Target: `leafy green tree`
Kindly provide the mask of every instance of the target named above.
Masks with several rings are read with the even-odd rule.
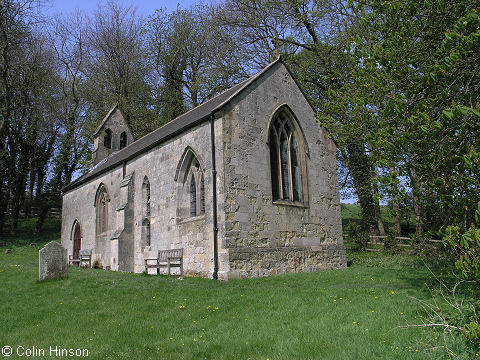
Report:
[[[462,232],[461,227],[452,225],[446,229],[446,234],[443,240],[444,245],[449,246],[453,251],[457,259],[456,263],[456,267],[460,272],[463,278],[474,282],[478,285],[480,285],[480,228],[478,228],[480,221],[480,201],[475,212],[475,222],[472,223],[468,230]]]
[[[144,30],[147,36],[150,62],[155,70],[154,75],[154,81],[158,103],[157,108],[161,118],[161,123],[168,122],[189,108],[195,107],[241,80],[247,75],[243,68],[240,53],[232,36],[219,22],[213,7],[201,3],[188,9],[178,9],[170,14],[163,10],[157,10],[149,20]]]
[[[464,158],[472,146],[475,152],[479,147],[478,97],[479,43],[478,2],[440,2],[436,5],[420,1],[386,3],[382,1],[368,1],[352,4],[352,11],[362,11],[360,24],[368,24],[370,31],[368,39],[357,36],[351,38],[353,53],[356,65],[352,73],[358,90],[343,86],[334,96],[349,99],[349,103],[369,114],[370,121],[366,122],[358,117],[353,121],[354,125],[369,124],[369,142],[373,144],[372,151],[376,166],[384,169],[385,176],[381,181],[392,197],[402,193],[411,195],[417,223],[417,232],[421,233],[425,229],[440,230],[446,218],[460,219],[463,215],[465,207],[472,208],[472,190],[478,191],[478,173],[468,172]]]
[[[350,34],[361,29],[358,25],[359,19],[346,8],[344,3],[332,0],[318,1],[293,1],[289,0],[277,1],[257,0],[253,1],[239,0],[227,0],[224,7],[224,22],[232,28],[238,42],[243,43],[246,53],[251,56],[250,64],[263,66],[279,54],[289,63],[317,111],[318,119],[336,142],[345,166],[347,167],[362,208],[365,229],[373,235],[383,231],[378,202],[378,188],[374,182],[375,176],[374,158],[370,156],[369,141],[367,137],[369,129],[368,121],[372,121],[371,113],[353,105],[349,97],[338,97],[337,88],[348,88],[359,92],[358,83],[352,75],[352,70],[357,64],[351,53]]]

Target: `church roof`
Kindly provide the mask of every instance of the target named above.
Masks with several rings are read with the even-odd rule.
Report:
[[[98,164],[83,175],[63,188],[63,192],[71,190],[80,185],[107,171],[116,167],[123,162],[130,160],[150,149],[155,147],[169,139],[180,134],[189,129],[209,119],[211,114],[221,109],[263,74],[282,60],[278,58],[258,73],[223,92],[204,103],[190,110],[141,138],[137,140],[121,150],[113,153],[103,161]],[[107,115],[98,128],[100,128],[116,107],[116,105]]]

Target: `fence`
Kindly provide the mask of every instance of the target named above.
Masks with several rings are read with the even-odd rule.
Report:
[[[370,240],[367,244],[367,248],[364,250],[375,252],[380,252],[384,246],[384,241],[388,236],[376,236],[370,235]],[[407,248],[411,247],[412,238],[408,237],[395,237],[395,242],[396,242],[395,246]],[[440,245],[442,244],[442,240],[430,239],[426,239],[427,242],[431,244]],[[348,238],[348,234],[343,234],[343,238]],[[375,247],[369,249],[368,245],[375,246]]]
[[[22,217],[37,217],[40,213],[40,208],[38,207],[30,207],[28,214],[25,211],[25,209],[20,209],[19,213],[21,218]],[[61,210],[61,208],[51,208],[47,214],[47,218],[56,219],[61,219],[62,215]],[[11,215],[12,209],[8,209],[6,213],[7,215]]]

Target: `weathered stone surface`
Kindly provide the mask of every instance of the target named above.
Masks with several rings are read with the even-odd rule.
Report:
[[[346,267],[346,258],[343,244],[336,165],[335,146],[317,122],[313,110],[283,64],[277,63],[214,115],[215,142],[219,263],[219,278],[224,279],[270,275],[300,271],[311,271]],[[62,243],[71,255],[74,244],[74,223],[82,224],[82,248],[93,248],[92,261],[101,267],[116,270],[144,272],[144,258],[155,258],[159,250],[184,248],[184,275],[211,277],[213,270],[213,214],[212,163],[210,122],[201,122],[185,131],[77,187],[66,192],[63,197]],[[268,132],[271,118],[280,106],[287,106],[295,116],[306,144],[303,156],[306,170],[302,179],[305,184],[304,202],[295,204],[273,200],[269,164]],[[183,157],[188,148],[195,153],[204,176],[205,197],[205,213],[199,216],[189,217],[189,188],[178,176]],[[108,190],[108,225],[106,233],[96,234],[95,223],[95,198],[97,190],[102,183]],[[145,215],[145,202],[142,186],[146,177],[150,185],[150,215]],[[142,224],[146,221],[150,223],[151,245],[146,245]]]
[[[39,251],[39,280],[42,281],[50,279],[63,278],[68,277],[68,271],[67,250],[60,244],[56,242],[52,241],[40,250]]]

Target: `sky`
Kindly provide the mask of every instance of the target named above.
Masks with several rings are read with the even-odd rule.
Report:
[[[44,14],[52,16],[58,14],[63,14],[61,15],[72,13],[78,9],[92,14],[96,9],[98,3],[105,5],[108,0],[46,0],[42,10]],[[182,8],[187,8],[191,5],[200,1],[196,0],[116,0],[121,4],[125,6],[132,6],[137,8],[137,12],[139,15],[148,16],[153,14],[156,9],[161,8],[166,8],[169,12],[175,10],[178,5]]]

